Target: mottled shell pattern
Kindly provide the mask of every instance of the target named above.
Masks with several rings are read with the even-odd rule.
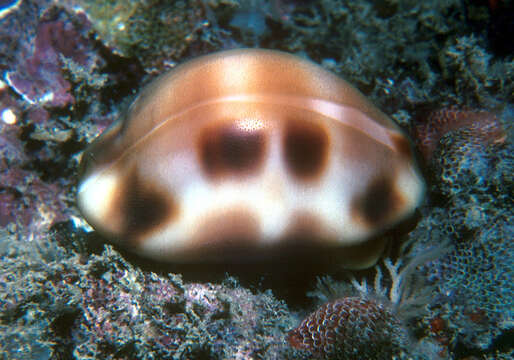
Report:
[[[409,142],[396,125],[348,83],[311,62],[279,51],[244,49],[221,52],[199,58],[178,67],[147,86],[130,107],[124,119],[114,124],[92,143],[83,155],[83,170],[78,189],[78,205],[87,221],[103,235],[144,255],[174,262],[224,261],[230,258],[285,250],[305,244],[338,249],[357,247],[359,256],[351,255],[346,264],[351,267],[366,267],[375,262],[383,249],[380,243],[366,241],[411,214],[423,198],[424,184],[414,161]]]

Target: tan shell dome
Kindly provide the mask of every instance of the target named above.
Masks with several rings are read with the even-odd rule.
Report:
[[[307,243],[312,246],[347,248],[349,257],[340,261],[350,267],[366,267],[375,262],[384,247],[378,242],[367,244],[367,240],[412,213],[423,198],[424,184],[411,154],[409,142],[395,124],[348,83],[313,63],[279,51],[245,49],[221,52],[199,58],[178,67],[147,86],[131,106],[125,118],[114,124],[93,142],[83,155],[84,171],[78,189],[78,204],[86,220],[100,233],[145,255],[175,262],[224,261],[232,256],[285,250]]]

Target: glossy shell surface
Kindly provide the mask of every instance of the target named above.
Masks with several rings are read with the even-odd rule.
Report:
[[[367,267],[376,260],[382,249],[381,243],[370,239],[412,213],[423,197],[424,185],[413,158],[409,142],[396,125],[347,82],[311,62],[277,51],[244,49],[221,52],[199,58],[179,66],[148,85],[130,107],[126,115],[97,138],[83,154],[83,169],[78,190],[78,205],[87,221],[103,235],[147,256],[175,262],[223,261],[261,253],[268,254],[302,246],[347,248],[350,255],[355,247],[359,256],[352,255],[346,262],[349,267]]]

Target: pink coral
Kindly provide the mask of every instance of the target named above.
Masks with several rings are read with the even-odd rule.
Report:
[[[323,305],[310,315],[296,328],[289,333],[288,338],[289,343],[296,349],[305,350],[322,359],[382,359],[389,358],[400,350],[403,336],[399,321],[393,313],[385,306],[373,300],[356,297],[344,297]]]
[[[414,137],[425,160],[430,160],[439,143],[440,139],[448,133],[460,129],[465,130],[475,142],[483,144],[500,143],[505,140],[505,134],[502,126],[496,115],[491,112],[480,110],[464,110],[453,107],[449,107],[440,109],[431,113],[424,122],[417,125],[414,130]]]

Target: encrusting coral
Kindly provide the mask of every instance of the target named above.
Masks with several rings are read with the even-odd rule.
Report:
[[[431,329],[430,336],[446,349],[447,356],[458,356],[452,353],[456,349],[472,349],[467,351],[497,359],[501,354],[493,354],[491,350],[501,345],[510,335],[513,323],[512,302],[513,285],[511,280],[514,273],[512,257],[513,251],[511,220],[513,215],[513,176],[514,154],[512,141],[513,129],[512,124],[513,110],[512,105],[508,105],[485,122],[468,123],[463,127],[451,130],[443,135],[435,145],[435,150],[428,161],[432,184],[429,196],[432,205],[423,210],[425,215],[416,228],[409,236],[427,244],[443,239],[449,239],[453,248],[445,255],[427,264],[426,269],[431,280],[438,288],[430,305],[430,311],[423,320],[427,329]]]

